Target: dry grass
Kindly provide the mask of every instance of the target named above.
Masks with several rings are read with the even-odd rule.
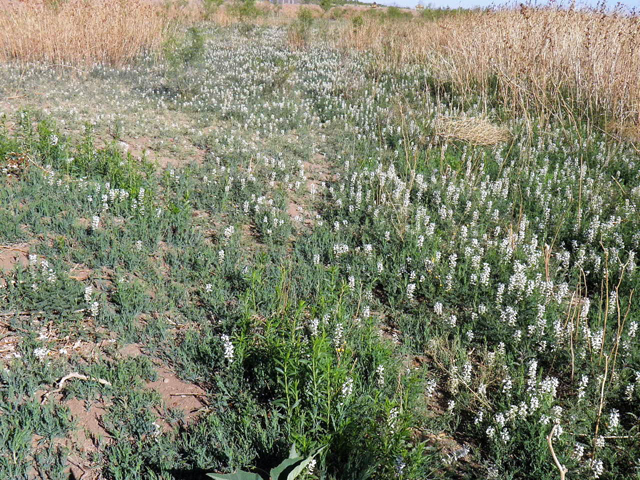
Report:
[[[43,62],[60,65],[103,64],[118,66],[128,63],[143,53],[158,50],[176,20],[192,21],[202,15],[198,8],[187,6],[167,6],[157,2],[147,2],[131,0],[68,0],[63,2],[34,2],[6,5],[0,11],[0,61]]]
[[[287,43],[293,50],[297,50],[304,49],[307,45],[308,41],[307,38],[300,30],[291,28],[287,30]]]
[[[361,26],[343,23],[336,38],[340,46],[373,51],[384,66],[414,62],[427,63],[439,79],[450,81],[462,93],[481,93],[486,101],[496,93],[509,109],[547,114],[559,112],[607,113],[608,117],[640,123],[640,42],[640,20],[637,16],[589,11],[578,11],[555,8],[522,8],[518,10],[502,10],[442,18],[435,22],[412,21],[384,22],[366,18]]]
[[[441,137],[465,141],[475,145],[494,145],[508,141],[511,137],[508,129],[494,124],[483,118],[473,117],[441,117],[436,119],[434,130],[437,135]]]
[[[636,143],[640,143],[640,125],[632,122],[626,122],[612,121],[605,125],[605,131],[610,135],[621,140]]]
[[[280,6],[278,14],[288,19],[294,19],[298,17],[299,10],[303,8],[307,10],[316,18],[323,16],[324,12],[318,5],[312,4],[287,4]]]
[[[266,1],[256,2],[255,17],[244,18],[238,14],[239,1],[230,1],[212,11],[208,11],[199,0],[180,1],[148,0],[33,0],[26,2],[0,0],[0,62],[43,62],[55,65],[84,65],[101,64],[119,66],[130,63],[146,52],[156,52],[178,24],[189,24],[205,20],[224,26],[247,21],[259,25],[278,25],[289,24],[297,15],[300,5],[277,6]],[[316,5],[306,7],[316,16],[322,15],[322,10]]]

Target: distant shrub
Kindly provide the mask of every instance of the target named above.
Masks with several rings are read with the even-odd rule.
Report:
[[[301,26],[306,29],[310,29],[313,23],[314,18],[312,12],[307,8],[301,8],[298,12],[297,19]]]
[[[346,9],[341,7],[332,7],[329,11],[328,13],[328,17],[333,20],[344,18],[346,14]]]
[[[388,7],[386,13],[386,17],[391,20],[406,20],[412,18],[412,14],[397,7]]]
[[[390,7],[383,9],[368,9],[363,11],[361,15],[366,18],[376,18],[379,22],[394,21],[405,21],[413,19],[413,15],[409,12],[400,8],[396,7]]]
[[[179,40],[175,36],[165,44],[165,54],[171,65],[175,67],[187,64],[192,64],[201,59],[204,53],[204,37],[202,33],[199,29],[193,27],[188,29],[185,36]]]
[[[327,11],[332,7],[334,2],[331,0],[320,0],[319,4],[322,9],[326,12]]]
[[[185,97],[190,97],[194,92],[194,86],[191,79],[198,66],[199,66],[204,55],[205,41],[203,33],[197,28],[193,27],[188,29],[183,37],[171,37],[164,45],[164,55],[168,65],[168,69],[167,73],[168,79],[167,87],[173,94]]]
[[[209,20],[213,14],[217,12],[219,8],[224,2],[224,0],[203,0],[204,18],[207,20]]]
[[[420,14],[420,18],[424,20],[431,21],[435,21],[439,20],[443,18],[470,14],[472,10],[461,8],[449,9],[451,8],[435,8],[425,7]]]
[[[256,6],[255,0],[241,0],[243,1],[236,2],[227,8],[230,14],[230,15],[244,21],[254,20],[259,17],[263,15],[264,12]]]
[[[299,9],[296,20],[290,25],[287,33],[288,35],[288,41],[291,46],[295,48],[300,48],[306,46],[308,42],[312,25],[314,20],[313,14],[311,10],[303,7]]]
[[[352,24],[355,30],[356,30],[362,27],[364,23],[363,17],[360,15],[357,16],[352,18]]]

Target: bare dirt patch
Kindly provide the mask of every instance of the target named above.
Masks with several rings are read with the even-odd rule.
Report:
[[[100,446],[111,442],[112,438],[105,428],[102,419],[107,412],[107,405],[100,401],[89,402],[76,398],[72,398],[64,401],[70,412],[76,427],[62,443],[72,451],[67,457],[71,478],[93,480],[101,478],[100,467],[91,461],[92,455],[99,451]],[[206,392],[198,386],[181,380],[171,369],[154,358],[158,380],[146,383],[145,387],[158,393],[165,407],[182,411],[185,423],[191,421],[205,405]],[[145,355],[140,344],[129,344],[118,350],[117,354],[126,357],[137,357]],[[157,422],[164,431],[170,431],[171,427],[162,419],[161,412],[155,412],[159,414]]]
[[[173,370],[156,359],[153,360],[156,365],[155,370],[158,378],[157,380],[146,384],[146,388],[157,392],[160,396],[164,405],[168,408],[180,410],[183,413],[185,422],[189,422],[197,416],[198,411],[204,407],[207,394],[202,388],[195,384],[189,383],[180,379]],[[129,344],[119,350],[120,355],[134,357],[144,355],[140,345],[136,344]]]
[[[86,401],[75,398],[66,401],[65,403],[78,427],[71,434],[71,440],[73,448],[80,453],[88,454],[97,451],[97,445],[101,439],[108,442],[111,438],[103,426],[102,421],[102,416],[106,413],[106,409],[102,406],[94,403],[87,407]]]
[[[16,266],[16,265],[27,266],[28,264],[29,244],[25,243],[20,244],[0,246],[0,271],[8,272],[13,270]]]
[[[183,412],[185,422],[189,422],[196,417],[198,413],[205,405],[206,392],[198,386],[179,379],[173,371],[166,367],[160,367],[155,370],[159,377],[157,381],[148,383],[146,386],[160,394],[164,404],[169,408],[173,409],[177,409]]]
[[[85,281],[93,274],[93,270],[85,266],[79,265],[75,265],[69,272],[68,276],[73,279],[79,281]]]

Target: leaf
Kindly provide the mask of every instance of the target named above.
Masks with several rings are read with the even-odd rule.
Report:
[[[293,480],[299,475],[320,451],[321,451],[326,447],[323,447],[307,458],[299,457],[294,443],[290,450],[289,457],[276,467],[271,470],[270,473],[271,480]]]
[[[299,457],[299,455],[296,449],[295,444],[292,444],[289,455],[289,459],[291,459]]]
[[[208,473],[207,476],[213,479],[218,480],[264,480],[257,474],[243,471],[239,471],[232,474],[226,474]]]
[[[282,463],[270,470],[270,476],[271,480],[279,480],[285,471],[295,468],[295,466],[305,461],[303,457],[297,457],[293,458],[289,457],[291,458],[285,459]],[[284,476],[281,478],[289,478]]]
[[[294,480],[308,465],[314,458],[317,455],[326,447],[321,447],[323,448],[318,449],[314,454],[310,456],[295,467],[294,467],[292,471],[287,475],[286,480]]]

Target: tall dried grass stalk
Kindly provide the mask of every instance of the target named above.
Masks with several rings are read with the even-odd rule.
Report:
[[[157,2],[147,2],[131,0],[68,0],[63,2],[21,3],[0,10],[0,61],[41,62],[66,65],[93,64],[97,63],[118,66],[130,62],[145,52],[157,50],[176,21],[193,21],[202,14],[196,8],[172,6],[165,6]]]
[[[463,93],[480,93],[486,100],[497,94],[507,107],[519,110],[536,110],[544,115],[561,111],[570,115],[604,113],[623,122],[640,123],[640,18],[635,15],[597,11],[582,11],[549,7],[539,8],[522,7],[518,10],[502,10],[442,18],[435,22],[412,21],[388,22],[366,19],[361,25],[341,24],[339,35],[334,36],[340,46],[372,51],[385,67],[410,62],[426,63],[438,79],[450,82]]]

